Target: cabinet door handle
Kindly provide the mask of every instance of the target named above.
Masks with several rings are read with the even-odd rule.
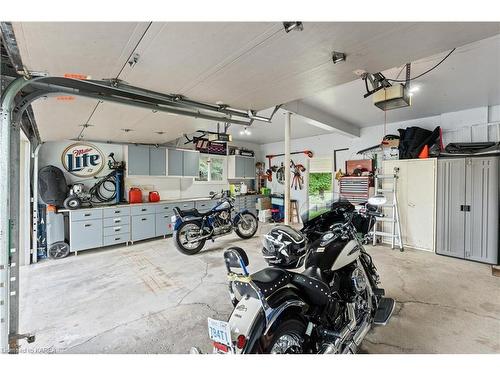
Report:
[[[141,221],[146,221],[148,219],[146,218],[142,218]]]
[[[141,211],[143,211],[143,212],[148,210],[146,209],[148,208],[142,208]]]
[[[92,224],[86,224],[83,226],[88,227],[92,226],[90,225]]]
[[[84,216],[87,217],[91,216],[91,213],[85,213]]]
[[[470,212],[471,208],[471,206],[469,205],[461,205],[460,207],[460,211]]]
[[[115,227],[114,230],[116,232],[120,231],[121,229],[121,227]]]
[[[121,238],[120,237],[116,237],[115,240],[116,242],[116,240],[120,240]]]
[[[116,213],[120,213],[122,211],[118,210],[116,210],[114,211],[115,215]]]

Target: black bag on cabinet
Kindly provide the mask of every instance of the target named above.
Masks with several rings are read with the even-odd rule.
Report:
[[[441,143],[440,139],[441,135],[440,127],[437,127],[432,131],[418,127],[409,127],[405,129],[397,129],[400,135],[399,152],[399,159],[410,159],[417,158],[425,145],[428,145],[430,149],[437,144],[439,148]]]

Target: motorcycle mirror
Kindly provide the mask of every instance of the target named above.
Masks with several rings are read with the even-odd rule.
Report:
[[[368,203],[371,205],[378,206],[380,206],[386,203],[387,201],[386,197],[383,195],[376,195],[374,196],[373,196],[368,199]]]

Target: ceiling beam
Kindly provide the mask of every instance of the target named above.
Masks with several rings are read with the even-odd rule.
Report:
[[[360,128],[357,126],[340,119],[324,111],[314,107],[299,100],[297,100],[282,105],[282,108],[287,110],[297,115],[310,119],[313,123],[312,125],[318,126],[322,128],[342,133],[350,137],[360,137]]]

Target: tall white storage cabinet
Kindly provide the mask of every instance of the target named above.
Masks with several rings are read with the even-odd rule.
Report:
[[[382,163],[383,174],[392,174],[395,167],[399,168],[397,186],[403,246],[435,252],[436,209],[436,159],[431,158],[427,159],[386,160]],[[390,232],[389,223],[384,226],[384,231]]]

